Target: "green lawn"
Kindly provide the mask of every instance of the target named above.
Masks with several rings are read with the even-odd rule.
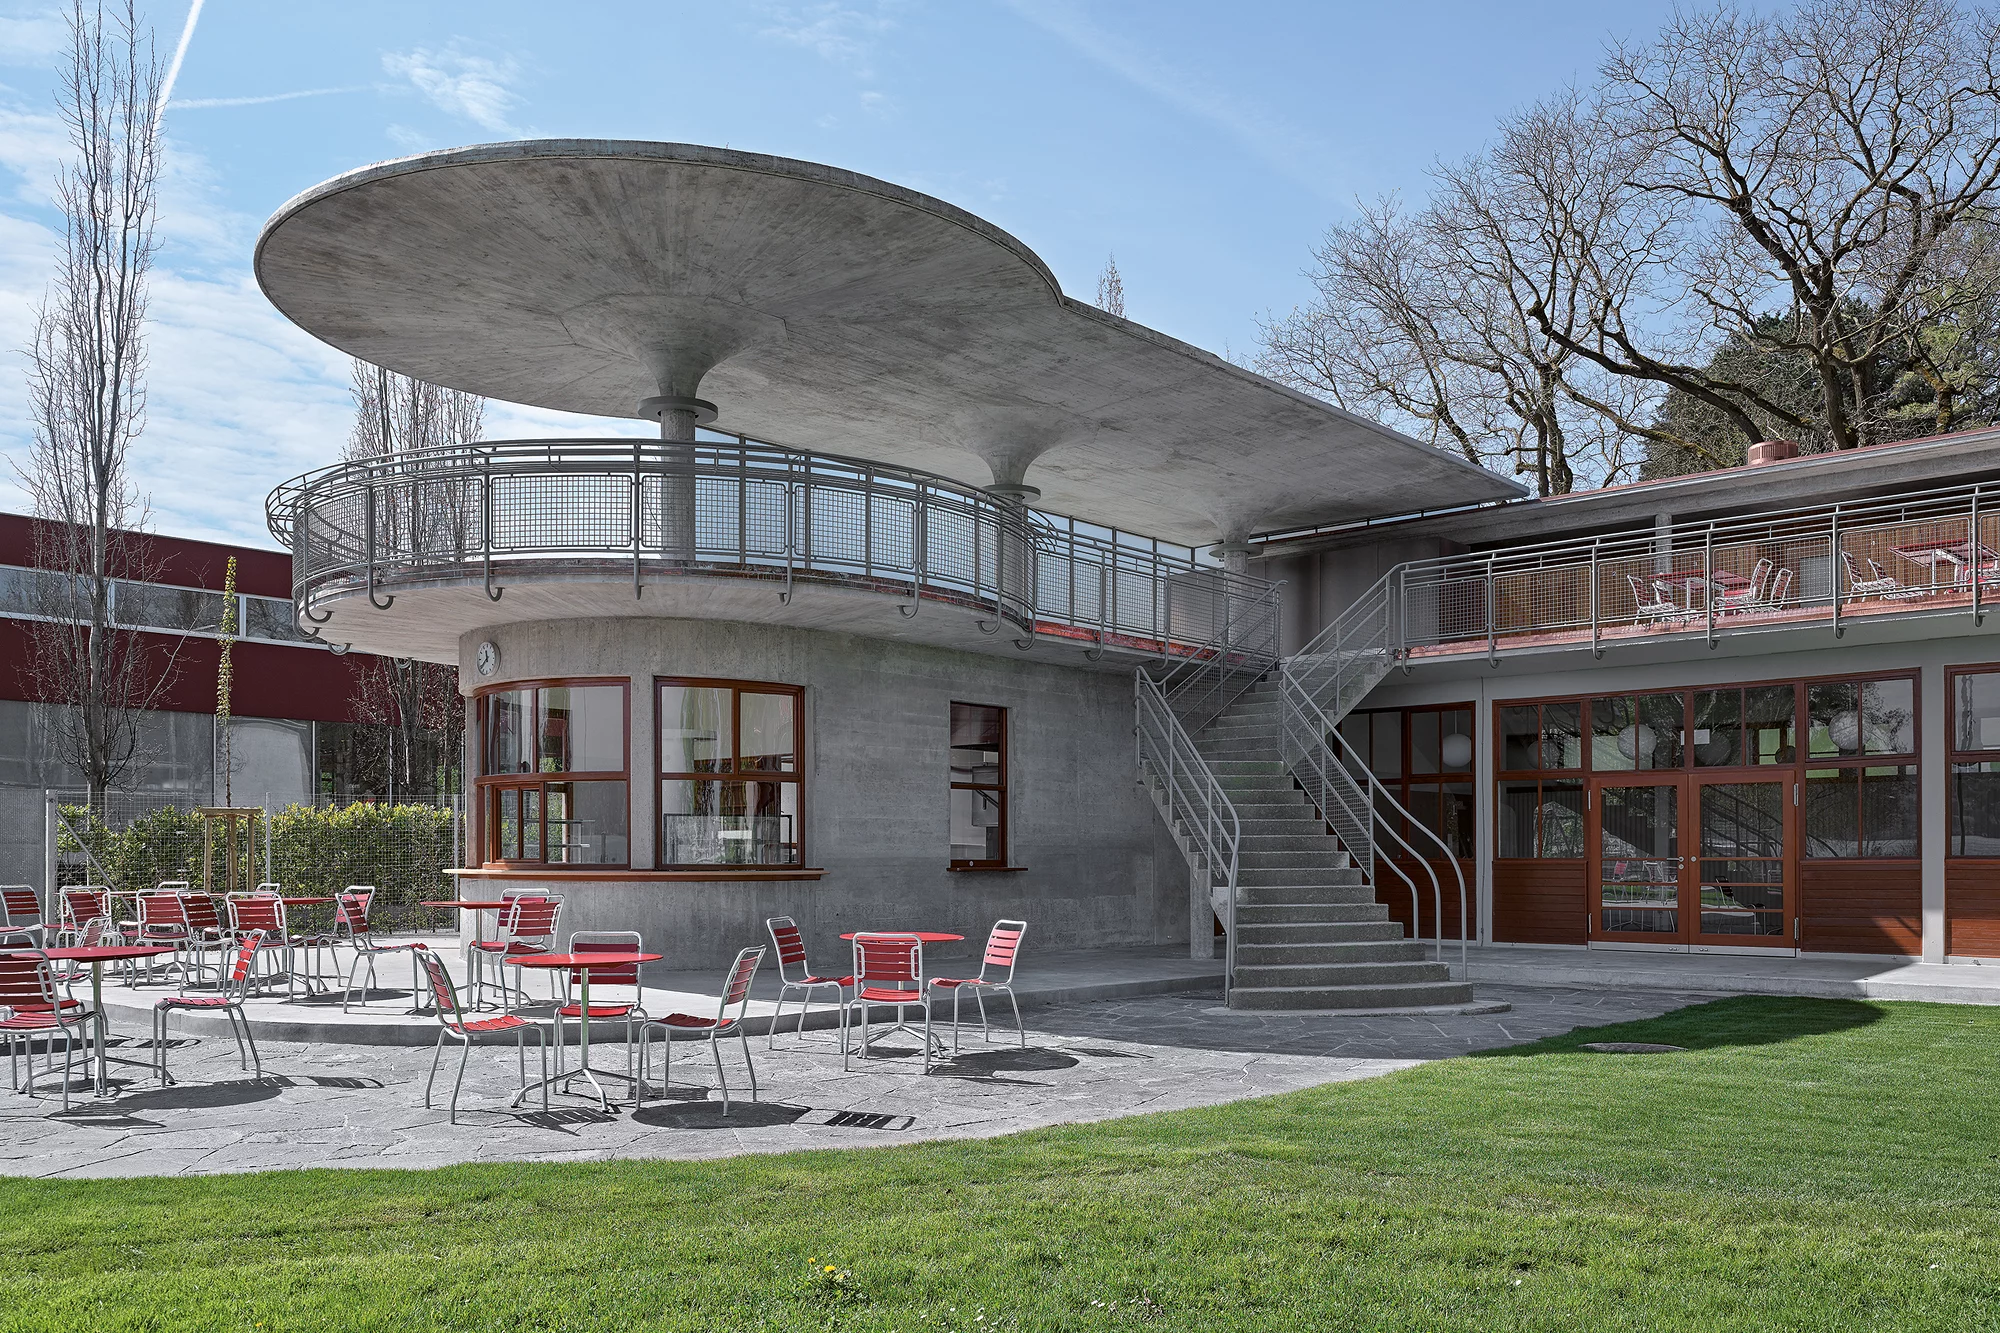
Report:
[[[849,1329],[1439,1329],[1995,1328],[2000,1316],[2000,1009],[1738,998],[1376,1080],[1226,1106],[969,1143],[680,1163],[467,1167],[419,1173],[333,1171],[203,1179],[0,1184],[0,1330],[404,1330]],[[1608,1037],[1692,1046],[1677,1056],[1610,1056],[1575,1049]],[[842,1271],[815,1281],[809,1259]]]

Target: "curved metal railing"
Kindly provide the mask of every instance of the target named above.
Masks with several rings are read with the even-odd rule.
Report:
[[[1225,1002],[1233,983],[1237,940],[1236,918],[1241,822],[1234,805],[1200,752],[1159,683],[1142,668],[1135,672],[1135,737],[1137,765],[1142,783],[1148,784],[1170,829],[1189,837],[1200,854],[1211,879],[1211,898],[1219,887],[1225,933]]]
[[[323,601],[363,593],[385,610],[399,587],[477,579],[497,602],[510,579],[630,576],[636,596],[647,577],[691,573],[737,574],[772,581],[785,601],[801,581],[859,586],[902,597],[906,617],[931,600],[969,607],[989,634],[1009,629],[1024,649],[1043,631],[1086,642],[1093,658],[1109,647],[1175,659],[1237,641],[1243,606],[1270,605],[1269,583],[1198,562],[1192,550],[1028,509],[963,483],[892,465],[795,450],[737,437],[686,443],[649,439],[564,439],[487,442],[392,454],[323,468],[277,487],[266,501],[270,529],[293,553],[295,606],[303,624],[324,623]]]

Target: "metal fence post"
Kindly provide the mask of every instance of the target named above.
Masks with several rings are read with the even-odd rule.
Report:
[[[1979,489],[1976,485],[1972,491],[1969,525],[1970,537],[1968,552],[1971,569],[1971,611],[1975,626],[1983,624],[1983,613],[1980,596],[1984,562],[1979,523]]]
[[[1600,624],[1600,590],[1599,545],[1602,537],[1593,537],[1588,567],[1589,589],[1589,607],[1593,658],[1601,659],[1603,653]]]
[[[264,869],[264,883],[275,882],[273,876],[272,830],[273,830],[270,792],[266,791],[263,804],[264,828],[263,833]]]
[[[1842,594],[1841,581],[1843,572],[1840,548],[1839,508],[1836,504],[1830,519],[1829,567],[1832,625],[1836,639],[1844,635],[1844,627],[1841,623],[1840,614]]]
[[[44,912],[59,905],[61,900],[58,893],[58,844],[60,821],[57,792],[45,788]]]

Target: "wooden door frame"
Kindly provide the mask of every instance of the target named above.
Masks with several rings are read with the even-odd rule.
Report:
[[[1586,783],[1586,888],[1588,911],[1587,943],[1685,952],[1690,946],[1684,921],[1689,890],[1690,858],[1686,853],[1686,804],[1690,782],[1686,768],[1592,772]],[[1606,932],[1601,926],[1603,880],[1602,795],[1604,788],[1665,787],[1676,787],[1675,832],[1678,864],[1676,909],[1680,928],[1672,935],[1643,932]]]

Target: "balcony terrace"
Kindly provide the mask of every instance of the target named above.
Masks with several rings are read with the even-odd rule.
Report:
[[[1481,658],[1497,665],[1504,657],[1643,646],[1656,649],[1714,646],[1755,634],[1899,637],[1905,621],[1958,617],[1970,633],[2000,601],[2000,484],[1987,482],[1932,489],[1879,500],[1797,508],[1745,518],[1695,522],[1410,562],[1387,575],[1387,627],[1392,655],[1406,664]]]
[[[344,463],[305,475],[275,490],[266,505],[271,531],[291,550],[299,624],[328,640],[439,660],[456,658],[458,634],[503,617],[676,616],[775,622],[1010,652],[1043,649],[1089,661],[1200,657],[1255,641],[1276,648],[1272,584],[1207,563],[1194,549],[1049,514],[956,481],[888,464],[789,449],[737,436],[715,436],[690,443],[652,439],[566,439],[487,442]]]

